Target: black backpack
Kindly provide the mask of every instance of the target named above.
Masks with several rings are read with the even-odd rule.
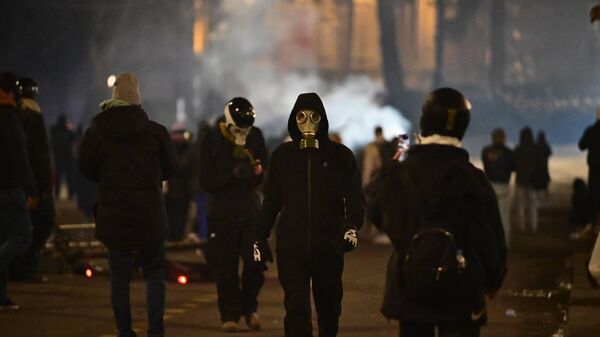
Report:
[[[402,281],[407,299],[426,306],[445,307],[459,301],[464,293],[466,285],[465,274],[467,263],[462,248],[458,246],[455,236],[443,219],[435,219],[436,224],[426,220],[418,190],[415,186],[407,169],[404,180],[411,190],[416,192],[407,198],[412,201],[410,206],[417,212],[417,220],[416,233],[412,238],[402,262]]]

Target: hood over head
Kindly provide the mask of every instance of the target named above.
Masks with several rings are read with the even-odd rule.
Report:
[[[319,96],[315,93],[304,93],[299,95],[295,103],[288,120],[288,131],[290,136],[294,142],[299,142],[302,138],[302,134],[297,125],[296,118],[297,113],[302,110],[312,110],[318,112],[321,116],[321,120],[315,137],[320,143],[329,142],[328,130],[329,132],[329,125],[328,120],[324,106]]]
[[[102,132],[104,134],[111,138],[121,141],[135,141],[143,136],[149,125],[149,120],[146,113],[140,106],[134,105],[128,105],[126,106],[118,106],[109,108],[103,111],[94,118],[94,122]]]

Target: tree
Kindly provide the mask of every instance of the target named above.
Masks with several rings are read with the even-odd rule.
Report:
[[[404,74],[400,60],[399,51],[397,44],[395,8],[398,1],[394,0],[377,0],[377,6],[380,29],[380,46],[382,58],[382,71],[386,89],[388,94],[387,103],[396,109],[401,110],[401,103],[404,90]]]

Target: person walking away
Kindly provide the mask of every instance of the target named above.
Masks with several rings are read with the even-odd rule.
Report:
[[[311,302],[311,288],[317,314],[319,337],[337,337],[343,290],[342,277],[344,266],[344,253],[351,251],[358,245],[357,233],[364,221],[364,200],[357,163],[352,151],[343,145],[330,141],[328,134],[329,122],[322,101],[316,93],[306,93],[299,95],[289,117],[288,128],[292,141],[283,143],[274,150],[270,169],[264,189],[265,195],[255,253],[260,263],[266,263],[270,256],[262,256],[269,251],[267,242],[277,217],[277,263],[279,280],[284,291],[284,303],[285,309],[284,328],[286,337],[312,337]]]
[[[37,82],[30,78],[22,78],[18,80],[20,99],[17,106],[17,113],[25,134],[28,157],[36,184],[38,204],[36,209],[30,212],[30,216],[33,227],[33,239],[27,250],[12,261],[9,274],[11,279],[21,281],[44,282],[44,278],[36,272],[42,252],[46,242],[50,236],[55,225],[55,216],[54,197],[52,189],[52,176],[48,140],[42,111],[36,99],[39,90]]]
[[[85,132],[81,147],[79,169],[89,179],[98,183],[98,191],[96,213],[96,236],[108,249],[111,291],[111,302],[119,337],[137,336],[133,330],[129,296],[129,287],[133,257],[138,255],[146,285],[146,300],[149,326],[147,337],[165,336],[165,330],[163,317],[165,302],[165,252],[164,243],[167,233],[167,214],[161,189],[162,181],[169,179],[177,169],[177,159],[169,133],[165,127],[148,119],[146,112],[142,109],[138,80],[135,74],[127,72],[118,75],[113,89],[112,98],[99,104],[101,111],[93,120],[91,125]]]
[[[514,155],[512,150],[505,145],[505,134],[503,129],[497,128],[492,131],[492,144],[485,147],[482,151],[481,157],[486,175],[495,191],[502,222],[504,228],[504,232],[507,245],[510,245],[511,227],[510,215],[511,199],[510,181],[512,173],[515,169]]]
[[[32,227],[28,210],[35,210],[37,192],[34,177],[29,163],[24,134],[17,115],[15,97],[17,93],[16,78],[12,73],[4,72],[0,74],[0,157],[2,161],[0,168],[0,310],[20,308],[8,297],[7,288],[7,269],[14,258],[27,249],[32,240]]]
[[[598,213],[600,206],[600,106],[596,111],[596,122],[585,130],[578,143],[579,150],[587,151],[588,177],[588,184],[590,199],[590,217],[593,223],[595,223],[598,217]]]
[[[368,206],[369,219],[391,237],[395,250],[390,260],[382,313],[389,319],[400,320],[400,337],[477,337],[487,320],[486,297],[493,298],[503,282],[506,272],[506,249],[503,230],[494,191],[484,173],[470,164],[468,152],[462,148],[461,143],[470,121],[471,104],[459,91],[449,88],[440,88],[430,94],[423,105],[420,123],[421,132],[417,144],[408,149],[405,161],[393,163],[376,182],[376,196]]]
[[[533,135],[532,130],[528,127],[524,127],[520,133],[520,140],[514,152],[515,157],[516,177],[516,194],[514,199],[517,218],[517,226],[521,232],[534,234],[537,230],[537,222],[538,216],[537,212],[538,202],[535,189],[533,184],[536,170],[538,166],[538,151],[533,141]]]
[[[551,148],[546,139],[545,133],[543,131],[539,131],[537,135],[536,142],[536,147],[538,152],[537,157],[537,168],[534,174],[534,188],[536,189],[538,197],[543,198],[547,197],[548,193],[548,187],[550,183],[551,179],[549,172],[549,158],[552,154]]]
[[[190,175],[182,159],[181,164],[178,170],[168,181],[168,186],[165,197],[169,223],[169,230],[168,241],[179,241],[183,240],[186,222],[189,210],[191,199],[190,182]],[[176,129],[171,132],[171,137],[174,144],[176,153],[178,158],[182,158],[190,146],[191,137],[191,133],[185,129]]]
[[[55,194],[58,198],[63,182],[67,185],[68,198],[71,198],[74,194],[74,174],[73,145],[75,138],[75,134],[69,126],[67,122],[67,118],[65,114],[58,115],[57,123],[51,127],[51,140],[54,156],[54,160],[56,180]]]
[[[243,316],[250,330],[260,330],[261,324],[257,313],[258,305],[257,297],[264,283],[264,275],[261,265],[252,262],[251,248],[255,237],[261,205],[258,190],[263,178],[263,170],[268,167],[266,147],[261,130],[253,126],[256,113],[251,103],[243,97],[234,97],[225,104],[224,113],[215,128],[204,134],[200,141],[199,176],[200,187],[208,193],[207,213],[209,232],[206,255],[207,260],[216,273],[218,304],[223,332],[234,332],[238,330],[238,321]],[[243,270],[240,278],[238,269],[240,257],[243,262]]]
[[[575,178],[572,185],[573,190],[571,198],[571,208],[570,208],[568,220],[574,231],[571,233],[570,238],[576,240],[586,236],[593,232],[593,225],[591,221],[589,207],[590,209],[590,201],[588,188],[584,180],[580,178]]]

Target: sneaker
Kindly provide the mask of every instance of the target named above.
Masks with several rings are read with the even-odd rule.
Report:
[[[245,315],[244,316],[246,324],[251,331],[257,331],[261,330],[261,325],[259,317],[257,313],[253,312]]]
[[[19,306],[11,300],[9,299],[4,300],[0,301],[0,310],[18,310],[19,308]]]
[[[225,332],[237,332],[237,322],[233,321],[227,321],[222,324],[221,330]]]

